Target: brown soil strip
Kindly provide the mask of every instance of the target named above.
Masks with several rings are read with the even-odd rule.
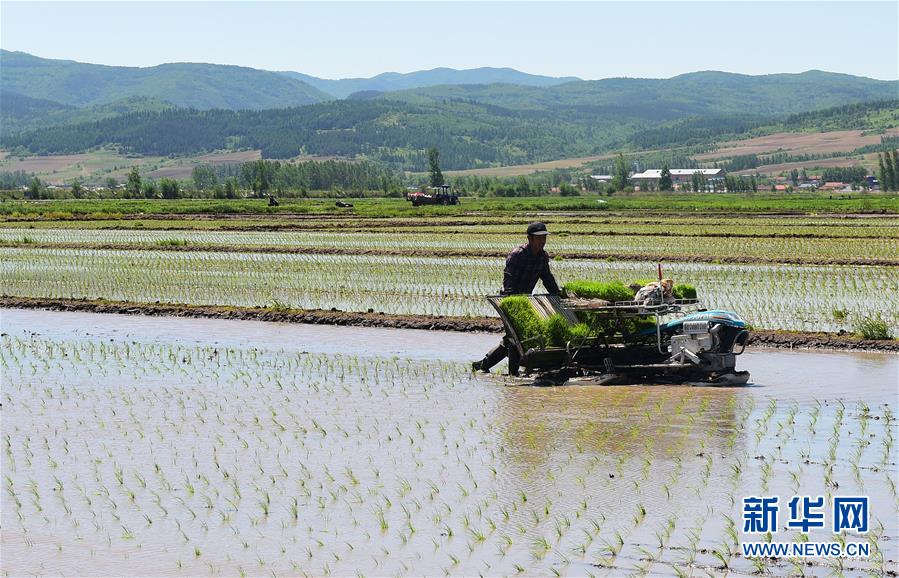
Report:
[[[473,257],[504,258],[508,256],[508,251],[465,249],[419,249],[316,247],[288,247],[245,245],[190,245],[108,244],[74,243],[1,243],[0,248],[63,249],[132,251],[178,251],[224,253],[306,254],[314,255],[387,256],[422,257]],[[775,258],[734,255],[670,255],[647,253],[602,253],[573,251],[569,252],[550,252],[551,257],[557,256],[566,259],[589,260],[632,261],[698,262],[722,264],[776,264],[821,265],[891,266],[899,266],[899,259],[861,258],[844,259],[832,258],[779,257]]]
[[[374,313],[348,312],[336,310],[308,310],[259,308],[245,307],[126,302],[96,300],[29,298],[2,296],[0,300],[0,308],[44,309],[56,311],[73,311],[161,316],[247,320],[370,327],[441,330],[471,332],[475,331],[496,332],[503,330],[499,318],[439,317]]]
[[[98,313],[247,320],[368,327],[437,330],[465,332],[502,332],[502,324],[498,318],[446,317],[349,312],[334,310],[279,310],[264,308],[128,302],[97,300],[32,298],[0,296],[0,308],[41,309],[56,311],[76,311]],[[847,334],[791,332],[753,329],[751,333],[750,346],[796,349],[827,349],[899,352],[899,340],[867,340]]]
[[[750,346],[796,349],[830,349],[853,350],[865,350],[899,352],[899,340],[869,340],[847,333],[814,333],[778,331],[753,329],[751,333]]]

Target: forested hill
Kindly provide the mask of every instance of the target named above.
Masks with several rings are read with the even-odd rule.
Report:
[[[297,106],[331,100],[331,96],[301,81],[278,73],[237,66],[185,63],[174,63],[144,68],[107,66],[62,60],[43,59],[26,53],[0,50],[0,82],[5,93],[13,93],[35,99],[43,99],[66,105],[79,107],[101,105],[133,97],[144,97],[170,102],[178,106],[200,109],[261,109]]]
[[[654,115],[660,119],[686,115],[739,114],[774,115],[798,113],[859,102],[894,99],[899,98],[899,81],[887,81],[819,71],[810,71],[798,74],[778,74],[755,76],[718,72],[696,72],[665,79],[617,78],[593,81],[572,82],[550,87],[532,87],[512,85],[477,85],[435,86],[381,94],[380,98],[416,103],[440,102],[445,99],[467,99],[518,110],[545,110],[564,106],[587,111],[593,108],[640,110],[643,117],[650,118]]]
[[[157,112],[140,112],[72,126],[47,128],[18,135],[2,135],[2,146],[25,153],[75,153],[114,142],[133,152],[161,155],[183,155],[230,148],[261,149],[265,158],[290,158],[300,154],[363,157],[405,170],[422,170],[427,166],[426,149],[435,145],[441,150],[441,165],[447,169],[519,164],[601,153],[616,149],[641,149],[711,143],[720,139],[785,130],[882,129],[899,125],[899,100],[850,105],[787,116],[724,115],[692,116],[659,122],[657,118],[641,116],[644,108],[611,110],[598,107],[588,112],[563,108],[556,112],[514,110],[466,101],[449,100],[441,103],[418,104],[378,99],[369,101],[336,101],[296,108],[261,111],[243,111],[170,109]]]
[[[425,150],[435,145],[440,148],[442,166],[448,169],[523,163],[538,159],[562,158],[571,154],[588,154],[618,144],[641,123],[639,119],[619,116],[590,123],[572,122],[558,115],[512,111],[489,105],[464,102],[418,105],[386,100],[362,101],[344,100],[297,108],[260,111],[244,111],[171,109],[166,111],[134,113],[97,122],[43,129],[18,135],[3,133],[1,145],[6,148],[28,150],[40,154],[71,153],[83,151],[109,143],[116,143],[133,152],[159,155],[196,153],[233,147],[261,149],[265,158],[290,158],[300,154],[352,157],[362,156],[398,167],[420,170],[427,165]]]
[[[61,126],[99,120],[139,111],[159,111],[176,107],[171,103],[147,97],[131,97],[105,104],[80,108],[44,99],[37,99],[10,92],[2,91],[0,95],[0,122],[5,133],[13,133],[55,126]]]
[[[354,93],[365,92],[387,92],[438,85],[480,84],[482,85],[502,83],[526,86],[550,86],[582,80],[576,77],[553,77],[529,74],[509,68],[482,67],[473,69],[460,70],[448,68],[438,68],[408,73],[387,72],[368,78],[323,79],[296,72],[282,72],[281,74],[296,78],[338,98],[346,98]]]

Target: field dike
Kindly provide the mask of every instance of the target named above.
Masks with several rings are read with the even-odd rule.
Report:
[[[411,249],[375,248],[369,249],[330,247],[288,247],[245,245],[203,245],[199,244],[177,245],[95,243],[4,243],[2,247],[36,249],[74,249],[130,251],[177,251],[223,253],[252,253],[330,255],[362,255],[416,257],[471,257],[506,258],[509,251],[467,249]],[[773,264],[818,265],[899,266],[899,261],[892,259],[868,258],[845,258],[762,257],[739,255],[671,255],[647,253],[606,253],[575,251],[549,252],[550,257],[585,260],[640,261],[653,260],[723,264]]]
[[[41,309],[56,311],[72,311],[120,314],[224,319],[348,326],[471,332],[502,332],[502,324],[498,318],[442,317],[388,314],[372,312],[350,312],[335,310],[306,310],[152,303],[144,303],[98,300],[27,298],[0,295],[0,308]],[[868,340],[849,334],[793,332],[755,329],[751,333],[750,346],[790,349],[821,349],[899,352],[899,340]]]

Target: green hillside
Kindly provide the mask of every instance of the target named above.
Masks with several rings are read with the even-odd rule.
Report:
[[[4,131],[14,133],[56,126],[62,126],[100,120],[134,112],[147,111],[159,111],[175,107],[171,103],[148,97],[131,97],[106,104],[80,108],[42,99],[36,99],[9,92],[1,92],[0,97],[0,119]]]
[[[43,129],[19,135],[2,134],[2,146],[41,154],[70,153],[88,150],[109,143],[116,143],[133,152],[154,155],[186,155],[232,147],[260,149],[265,158],[289,158],[301,154],[368,158],[398,167],[421,171],[427,164],[425,150],[432,146],[440,147],[442,166],[448,169],[525,163],[575,154],[591,154],[619,143],[639,124],[638,119],[597,119],[596,123],[575,123],[558,116],[511,111],[494,106],[460,102],[424,106],[384,100],[348,101],[325,103],[298,108],[257,111],[195,110],[181,109],[130,114],[97,122]]]
[[[31,98],[48,100],[71,106],[82,107],[99,105],[134,97],[147,97],[201,110],[217,108],[233,110],[279,108],[309,104],[331,100],[331,96],[301,81],[277,73],[236,66],[184,63],[165,64],[146,68],[108,66],[39,58],[25,53],[2,50],[0,54],[0,79],[4,92],[16,93]]]
[[[520,164],[596,154],[617,149],[641,150],[692,145],[708,145],[717,141],[782,131],[816,131],[824,129],[853,129],[881,131],[899,125],[899,100],[839,106],[808,113],[778,117],[742,115],[691,117],[663,123],[651,122],[637,116],[624,116],[583,118],[535,111],[517,111],[465,101],[449,101],[440,104],[422,105],[387,100],[347,101],[324,103],[300,108],[259,111],[202,111],[179,109],[134,113],[101,121],[34,131],[20,135],[3,135],[3,146],[39,154],[80,152],[111,143],[121,144],[126,150],[149,155],[185,155],[236,147],[261,149],[265,158],[290,158],[300,154],[366,158],[407,170],[424,170],[427,165],[425,150],[434,145],[440,149],[442,166],[447,170]]]

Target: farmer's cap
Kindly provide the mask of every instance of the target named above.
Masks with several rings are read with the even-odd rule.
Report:
[[[527,235],[549,235],[545,224],[541,222],[533,222],[528,226],[527,231]]]

